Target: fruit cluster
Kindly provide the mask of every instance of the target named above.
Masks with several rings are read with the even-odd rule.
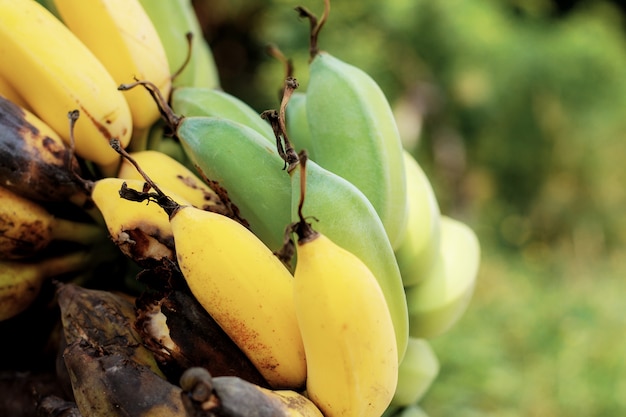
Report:
[[[32,309],[44,285],[52,285],[59,323],[50,336],[58,355],[55,380],[61,392],[47,395],[35,391],[32,401],[39,415],[124,416],[340,416],[423,415],[417,403],[437,376],[439,363],[427,340],[445,333],[463,314],[472,294],[480,259],[479,242],[466,224],[441,214],[430,182],[412,155],[403,148],[391,108],[382,90],[369,75],[318,47],[318,36],[330,12],[330,0],[319,18],[302,6],[295,11],[311,22],[309,83],[302,93],[287,60],[276,49],[272,52],[286,64],[285,81],[277,108],[259,113],[246,103],[221,89],[212,55],[189,0],[0,0],[0,325],[13,321]],[[113,264],[124,277],[122,288],[110,289],[99,271]]]

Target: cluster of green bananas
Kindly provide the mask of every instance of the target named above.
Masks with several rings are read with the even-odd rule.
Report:
[[[418,403],[439,373],[439,362],[428,341],[448,331],[463,314],[472,296],[481,250],[475,234],[465,223],[441,214],[430,182],[414,157],[403,148],[391,108],[382,90],[369,75],[318,47],[318,36],[331,11],[328,0],[320,18],[301,6],[296,11],[311,22],[309,82],[303,93],[288,68],[278,108],[259,112],[221,89],[215,64],[189,0],[0,0],[0,240],[0,322],[13,320],[33,304],[42,285],[53,281],[61,320],[58,375],[67,397],[38,400],[39,411],[58,416],[61,409],[87,416],[341,416],[422,415]],[[100,283],[87,279],[100,265],[128,261],[131,277],[126,294],[96,288]]]

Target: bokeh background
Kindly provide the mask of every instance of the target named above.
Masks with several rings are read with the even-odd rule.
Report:
[[[430,416],[626,416],[626,304],[626,95],[626,19],[620,1],[480,0],[425,0],[349,1],[333,0],[330,17],[320,34],[320,47],[369,73],[382,87],[394,108],[406,147],[414,153],[431,180],[443,213],[467,222],[477,233],[482,245],[482,262],[474,297],[461,321],[449,332],[431,341],[441,363],[441,373],[420,404]],[[301,91],[307,88],[308,22],[298,18],[293,7],[301,5],[319,14],[323,7],[322,0],[196,0],[195,5],[218,66],[223,89],[245,100],[259,111],[279,106],[277,93],[285,74],[281,63],[266,53],[267,45],[276,45],[292,61]]]

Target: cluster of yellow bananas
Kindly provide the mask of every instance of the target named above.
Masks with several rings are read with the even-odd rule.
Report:
[[[311,21],[309,82],[305,93],[288,71],[279,108],[261,113],[221,89],[213,59],[189,0],[0,0],[0,265],[0,320],[11,320],[32,305],[42,285],[53,277],[63,282],[83,277],[101,264],[122,259],[142,268],[137,278],[143,293],[132,303],[110,292],[58,284],[57,296],[64,332],[63,357],[73,394],[70,400],[84,417],[103,415],[242,415],[345,416],[418,415],[418,403],[439,372],[439,363],[427,340],[448,331],[463,314],[472,295],[480,258],[479,242],[466,224],[441,214],[432,187],[417,161],[403,148],[387,98],[373,79],[361,70],[318,48],[317,37],[330,12],[329,0],[320,19],[301,6],[295,9]],[[98,310],[97,319],[84,317]]]

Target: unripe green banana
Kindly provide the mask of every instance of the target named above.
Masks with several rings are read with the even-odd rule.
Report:
[[[315,161],[315,155],[312,143],[312,139],[307,118],[306,107],[306,93],[297,91],[295,91],[291,96],[286,107],[286,127],[288,135],[294,146],[298,150],[306,149],[311,159]]]
[[[173,87],[195,87],[218,88],[220,84],[218,70],[211,50],[205,38],[190,0],[140,0],[157,31],[165,49],[170,69],[176,71],[184,64],[188,53],[189,47],[186,37],[187,32],[193,34],[192,41],[191,57],[182,71],[173,78],[172,83]]]
[[[262,135],[253,129],[235,121],[214,117],[184,117],[176,128],[176,135],[183,145],[188,155],[203,177],[217,182],[226,189],[231,200],[239,209],[242,217],[248,221],[251,229],[270,249],[275,250],[282,246],[284,238],[284,229],[291,221],[291,188],[288,174],[282,170],[284,163],[272,144]]]
[[[409,332],[412,337],[421,338],[434,338],[448,331],[459,319],[465,311],[472,297],[480,263],[480,245],[476,235],[472,229],[464,223],[446,216],[441,216],[441,238],[440,253],[435,265],[428,276],[420,283],[406,289],[406,295],[409,314]]]
[[[405,288],[414,285],[422,281],[430,272],[437,259],[439,252],[441,228],[440,223],[441,213],[432,186],[422,168],[411,154],[404,150],[404,165],[407,180],[408,216],[406,229],[395,251],[397,261]]]
[[[339,175],[356,185],[371,202],[382,221],[392,246],[396,247],[406,225],[407,203],[402,143],[391,107],[381,88],[372,77],[359,68],[345,62],[325,51],[319,51],[316,46],[318,29],[311,36],[311,61],[309,67],[309,79],[306,94],[306,111],[311,136],[310,151],[313,160],[326,169]],[[329,13],[329,1],[325,13]]]
[[[195,116],[220,117],[241,123],[257,131],[271,142],[274,142],[274,134],[270,124],[263,120],[258,113],[249,105],[237,97],[223,91],[214,89],[193,87],[188,87],[184,88],[177,88],[172,92],[170,101],[172,109],[175,113],[186,117]]]
[[[439,361],[435,353],[429,343],[425,340],[411,337],[409,340],[406,353],[402,361],[399,366],[398,383],[391,405],[399,407],[405,407],[417,403],[427,391],[437,376],[440,368]]]

